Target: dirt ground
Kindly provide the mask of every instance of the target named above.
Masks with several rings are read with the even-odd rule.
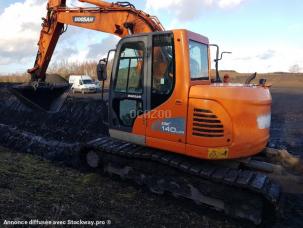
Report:
[[[0,176],[1,180],[0,189],[0,220],[29,220],[33,219],[46,220],[91,220],[95,221],[106,220],[111,220],[111,227],[223,227],[245,227],[238,221],[234,221],[225,217],[218,213],[205,209],[200,209],[195,205],[185,202],[176,203],[175,200],[169,197],[159,197],[151,194],[145,189],[139,188],[127,183],[94,173],[82,172],[45,161],[38,157],[29,155],[19,154],[1,151],[0,156]]]
[[[278,88],[271,88],[273,102],[272,107],[272,121],[271,134],[270,147],[281,148],[285,148],[291,152],[298,155],[303,156],[303,92],[303,88],[285,88],[282,87]]]
[[[252,225],[242,221],[234,220],[212,210],[199,207],[187,201],[178,201],[168,196],[157,196],[150,193],[146,190],[135,186],[129,183],[107,177],[97,173],[69,168],[62,165],[44,160],[38,156],[13,153],[9,149],[0,148],[0,221],[7,220],[29,220],[33,219],[46,220],[77,220],[110,221],[110,227],[252,227]],[[84,142],[98,137],[106,132],[102,124],[103,112],[102,114],[103,105],[100,101],[100,94],[82,96],[78,94],[70,96],[62,111],[54,117],[33,115],[21,105],[17,104],[15,98],[8,93],[3,84],[0,90],[0,123],[26,130],[50,139],[67,141],[72,143],[77,141]],[[271,135],[270,146],[276,148],[284,148],[303,157],[303,105],[303,88],[277,86],[272,88],[273,103]],[[303,227],[303,194],[285,194],[284,218],[278,220],[273,223],[265,222],[264,227]],[[80,125],[83,118],[85,124]]]

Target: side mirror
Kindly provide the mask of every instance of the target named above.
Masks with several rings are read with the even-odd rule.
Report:
[[[107,64],[105,60],[103,59],[101,60],[100,60],[97,66],[97,76],[99,81],[103,81],[107,80]]]

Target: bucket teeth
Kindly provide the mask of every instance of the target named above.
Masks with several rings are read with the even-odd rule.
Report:
[[[28,107],[32,109],[38,110],[51,113],[58,112],[62,106],[66,98],[68,90],[70,86],[66,83],[58,84],[52,84],[42,83],[37,86],[33,86],[32,84],[23,84],[10,88],[10,91],[24,104]]]

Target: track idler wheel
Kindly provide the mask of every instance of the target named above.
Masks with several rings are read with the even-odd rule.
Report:
[[[94,151],[92,150],[86,153],[86,163],[89,168],[93,169],[97,169],[101,165],[100,156]]]

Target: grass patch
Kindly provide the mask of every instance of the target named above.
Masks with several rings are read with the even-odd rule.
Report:
[[[0,220],[12,220],[16,219],[21,220],[39,219],[43,220],[86,219],[100,219],[100,214],[105,215],[103,204],[103,192],[102,188],[104,179],[105,178],[97,174],[85,174],[73,169],[59,166],[35,156],[12,153],[1,148],[0,157],[0,202],[1,206],[0,213]]]

